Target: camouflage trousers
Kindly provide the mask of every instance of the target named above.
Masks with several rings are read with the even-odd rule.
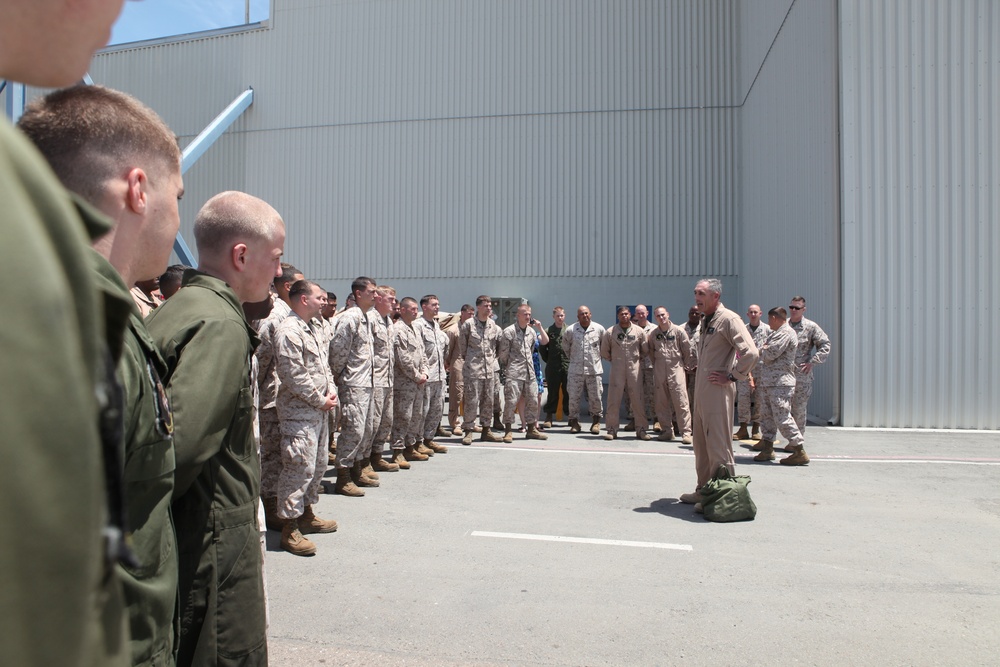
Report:
[[[287,421],[281,423],[281,454],[282,470],[275,487],[278,504],[277,512],[279,517],[286,519],[296,518],[302,515],[306,506],[316,504],[319,498],[323,476],[327,469],[327,450],[319,444],[327,442],[329,421],[327,415],[323,412],[320,417],[312,421]]]
[[[341,387],[339,393],[339,399],[341,406],[341,434],[337,441],[336,468],[350,468],[361,457],[363,444],[369,442],[372,436],[372,387]]]
[[[437,428],[441,425],[444,407],[444,381],[427,381],[423,387],[423,400],[422,409],[423,421],[422,436],[426,439],[431,439],[435,436]]]
[[[655,390],[654,369],[642,366],[640,369],[640,378],[642,386],[645,406],[645,415],[648,423],[653,421],[656,415],[654,398]],[[631,403],[630,394],[626,392],[624,398],[624,402],[627,414],[630,420],[634,418],[634,409]]]
[[[415,441],[411,433],[417,429],[411,428],[411,422],[419,421],[419,410],[414,408],[421,393],[417,384],[407,378],[400,376],[395,376],[392,394],[393,398],[393,422],[391,428],[391,447],[395,450],[401,450],[406,446],[413,445]]]
[[[738,421],[742,423],[761,422],[761,403],[763,398],[761,392],[751,387],[748,380],[741,380],[737,382],[737,401]]]
[[[449,373],[448,396],[449,409],[448,412],[448,424],[453,428],[460,424],[460,414],[462,406],[464,387],[461,370],[454,369]]]
[[[603,416],[602,395],[603,391],[602,377],[598,375],[569,374],[568,379],[569,407],[569,418],[579,420],[580,402],[585,391],[591,416],[599,421]]]
[[[275,407],[260,410],[261,497],[271,497],[275,495],[275,486],[280,475],[282,466],[281,451],[281,437],[280,424]]]
[[[787,439],[789,446],[804,445],[803,437],[794,420],[791,413],[791,401],[795,387],[789,386],[778,386],[774,387],[758,387],[758,397],[762,397],[761,404],[761,429],[763,438],[773,441],[778,430]]]
[[[678,435],[691,437],[692,433],[691,422],[691,414],[686,384],[685,372],[681,366],[667,368],[659,363],[654,369],[654,376],[656,415],[663,433],[672,434],[672,422],[675,416],[680,431]]]
[[[374,450],[380,454],[384,451],[384,445],[390,438],[393,420],[393,387],[374,387],[372,399],[372,437],[364,448],[363,456],[368,458]]]
[[[493,387],[493,404],[492,413],[495,414],[501,413],[503,409],[503,403],[502,390],[503,386],[501,382],[501,375],[498,371],[494,376]]]
[[[537,381],[533,378],[529,380],[520,380],[508,378],[505,383],[504,391],[505,395],[505,404],[502,421],[505,425],[513,424],[515,410],[519,400],[523,398],[524,402],[524,421],[526,425],[536,424],[538,416],[538,405],[539,397]]]
[[[811,375],[796,373],[795,377],[796,383],[791,399],[791,413],[800,433],[804,433],[807,422],[807,405],[813,389],[813,379]]]
[[[494,409],[494,380],[492,376],[488,379],[471,379],[467,378],[464,380],[465,400],[465,406],[463,418],[463,430],[468,431],[473,428],[476,417],[480,417],[484,425],[491,425]]]

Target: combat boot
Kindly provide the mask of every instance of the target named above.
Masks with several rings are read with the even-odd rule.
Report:
[[[758,454],[753,458],[754,461],[761,462],[765,462],[774,460],[775,456],[773,448],[769,446],[763,449],[759,450]],[[766,442],[762,440],[761,442]]]
[[[591,434],[597,435],[600,434],[600,418],[594,416],[593,420],[592,425],[590,429]]]
[[[512,424],[505,424],[505,431],[504,435],[502,439],[504,443],[512,443],[513,439],[512,430]]]
[[[503,437],[500,436],[494,433],[488,428],[484,428],[481,435],[481,441],[492,442],[503,442]]]
[[[658,420],[654,422],[653,430],[657,433],[661,433],[663,430],[660,422]]]
[[[395,472],[399,470],[399,466],[395,463],[386,462],[381,451],[377,452],[374,450],[370,456],[370,465],[375,471],[382,472]]]
[[[547,440],[548,436],[538,430],[537,426],[534,422],[528,425],[526,435],[526,439]]]
[[[661,430],[659,434],[657,439],[660,441],[668,442],[673,440],[673,435],[670,430]]]
[[[738,431],[733,436],[733,440],[742,440],[749,439],[750,436],[747,429],[747,423],[743,422],[740,422],[740,426]]]
[[[473,439],[474,435],[474,431],[471,429],[464,433],[462,440],[462,445],[467,446],[472,444]]]
[[[360,487],[369,487],[374,488],[380,486],[380,483],[378,479],[370,477],[365,473],[366,461],[358,460],[360,461],[356,461],[352,469],[352,478],[355,484]]]
[[[692,436],[688,435],[682,437],[682,441],[681,439],[682,444],[688,445],[693,444],[693,441]]]
[[[636,437],[638,440],[647,441],[651,440],[651,436],[644,430],[637,431]]]
[[[353,481],[350,468],[336,468],[336,474],[335,493],[352,497],[362,497],[366,493],[356,485]]]
[[[403,455],[406,461],[426,461],[429,457],[416,450],[415,446],[409,445],[404,448]]]
[[[311,505],[307,505],[302,516],[298,518],[298,529],[304,535],[316,533],[331,533],[337,531],[338,525],[335,520],[323,520],[316,516]]]
[[[455,437],[462,436],[463,434],[463,430],[460,425],[455,425],[451,431],[451,435]]]
[[[277,513],[277,497],[262,497],[262,503],[265,514],[265,524],[267,529],[274,530],[282,530],[284,526],[284,520],[279,517]]]
[[[680,502],[687,504],[696,504],[702,502],[702,497],[698,491],[691,493],[685,493],[680,495],[679,498]]]
[[[800,446],[792,446],[792,453],[791,455],[780,460],[780,464],[792,466],[799,466],[806,465],[811,461],[805,451],[803,446],[799,445]]]
[[[503,427],[503,425],[500,412],[494,412],[493,420],[492,429],[500,431]]]
[[[751,439],[755,440],[759,440],[761,437],[760,422],[752,422],[752,426]]]
[[[769,439],[762,438],[753,445],[751,447],[752,450],[756,451],[773,450],[774,446],[773,440]]]
[[[414,444],[414,450],[419,453],[429,458],[434,456],[434,450],[427,446],[422,442],[418,442]]]
[[[452,432],[444,427],[439,425],[436,430],[436,437],[451,437]]]
[[[582,430],[579,420],[574,418],[570,418],[568,422],[570,429],[570,434],[580,433]]]
[[[609,440],[607,441],[615,440],[617,437],[617,433],[613,431],[608,431],[602,436],[604,440]]]
[[[425,438],[423,444],[435,453],[447,453],[448,450],[446,446],[437,443],[430,439]]]
[[[399,469],[410,469],[411,465],[404,455],[403,450],[394,450],[393,455],[393,464],[398,466]]]
[[[636,422],[633,417],[624,428],[623,431],[628,432],[634,432],[636,429]]]
[[[287,519],[283,524],[280,544],[281,548],[296,556],[314,556],[317,550],[315,544],[311,541],[304,537],[298,526],[298,519]]]
[[[553,414],[551,413],[546,413],[546,418],[542,425],[545,429],[552,428],[552,424]]]
[[[362,460],[361,463],[362,463],[361,470],[363,476],[371,480],[377,481],[380,479],[369,459],[369,460]]]

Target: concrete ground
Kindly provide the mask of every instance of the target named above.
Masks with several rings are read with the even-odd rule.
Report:
[[[406,471],[382,474],[382,485],[359,499],[325,495],[317,508],[318,515],[340,521],[338,533],[313,536],[319,554],[305,559],[278,550],[278,533],[269,532],[266,568],[270,598],[270,657],[274,666],[378,664],[424,666],[489,665],[996,665],[1000,654],[1000,433],[879,431],[810,427],[805,434],[812,464],[801,468],[751,463],[749,446],[734,442],[739,473],[752,475],[750,490],[759,510],[755,522],[712,525],[676,499],[695,485],[691,448],[677,442],[637,441],[630,432],[610,443],[591,435],[571,436],[563,423],[543,442],[516,439],[512,445],[460,445],[457,438],[441,439],[450,449]]]

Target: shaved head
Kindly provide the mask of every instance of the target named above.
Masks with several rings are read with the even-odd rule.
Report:
[[[245,193],[233,191],[227,191],[214,196],[204,205],[197,215],[194,226],[194,233],[199,255],[218,257],[227,253],[233,244],[272,239],[280,229],[283,233],[284,227],[280,216],[277,211],[263,200]]]

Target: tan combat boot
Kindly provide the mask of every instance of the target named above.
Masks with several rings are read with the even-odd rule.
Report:
[[[284,526],[284,520],[279,517],[277,513],[277,497],[262,497],[262,503],[265,514],[265,524],[267,529],[274,530],[282,530]]]
[[[362,475],[371,480],[377,481],[380,479],[378,474],[376,473],[372,464],[369,457],[369,459],[360,461],[362,462],[361,471]]]
[[[307,505],[302,516],[298,518],[298,529],[304,535],[318,533],[331,533],[337,531],[338,525],[335,520],[323,520],[316,516],[311,505]]]
[[[460,425],[456,425],[452,428],[451,435],[455,437],[462,436],[463,434],[463,430]]]
[[[538,430],[536,423],[532,423],[528,425],[526,433],[526,439],[547,440],[548,436]]]
[[[751,439],[755,440],[759,440],[761,437],[760,422],[752,422]]]
[[[793,454],[780,460],[780,464],[792,466],[799,466],[806,465],[811,461],[806,453],[803,446],[799,445],[800,446],[791,446]],[[789,447],[785,447],[786,451],[790,448]]]
[[[653,430],[657,433],[661,433],[663,429],[662,428],[661,424],[658,420],[654,422]]]
[[[361,461],[356,461],[350,470],[351,477],[355,485],[359,487],[377,487],[380,485],[378,480],[372,479],[364,474],[364,463]]]
[[[679,496],[680,502],[687,504],[696,504],[702,502],[702,497],[698,491],[691,493],[684,493]]]
[[[740,422],[740,426],[738,431],[733,436],[733,440],[742,440],[749,439],[750,435],[747,429],[747,423],[743,422]]]
[[[512,424],[505,424],[505,432],[503,438],[503,443],[512,443],[513,439],[512,430]]]
[[[405,457],[403,450],[393,450],[393,464],[398,466],[399,469],[410,469],[411,466],[409,462]]]
[[[684,435],[681,440],[682,444],[688,445],[693,444],[693,440],[692,436],[688,435]]]
[[[474,435],[474,431],[471,429],[467,431],[466,430],[461,442],[465,446],[471,445],[473,440]]]
[[[773,450],[774,446],[774,442],[769,439],[762,438],[751,447],[752,450],[756,451]]]
[[[407,445],[403,451],[403,455],[406,461],[426,461],[429,457],[417,451],[413,445]]]
[[[423,442],[424,446],[428,448],[435,453],[447,453],[448,450],[446,446],[438,444],[431,439],[425,438]]]
[[[503,438],[497,434],[492,432],[489,428],[484,428],[481,434],[481,441],[492,442],[503,442]]]
[[[774,460],[775,458],[773,447],[774,446],[770,446],[763,449],[759,450],[758,454],[753,458],[754,461],[761,462],[765,462]],[[763,440],[759,442],[770,442]]]
[[[617,437],[617,433],[613,431],[608,431],[602,436],[604,440],[609,440],[607,441],[615,440]]]
[[[435,436],[440,437],[451,437],[453,431],[447,429],[443,426],[439,425],[436,430]]]
[[[434,450],[424,444],[424,442],[418,442],[414,444],[414,450],[419,453],[429,458],[434,456]]]
[[[335,493],[352,497],[362,497],[366,493],[356,485],[352,478],[352,469],[346,468],[336,468],[336,474]]]
[[[583,430],[578,419],[570,418],[568,422],[570,429],[571,434],[579,433]]]
[[[298,519],[287,519],[283,524],[280,544],[281,548],[296,556],[311,556],[315,554],[317,550],[315,544],[303,536],[298,526]]]
[[[647,441],[651,440],[651,436],[644,430],[637,431],[636,437],[638,440]]]
[[[394,472],[399,471],[400,467],[395,463],[390,463],[383,458],[383,452],[373,450],[370,456],[370,465],[375,471],[382,472]]]
[[[552,421],[553,417],[552,413],[546,413],[546,418],[542,425],[545,429],[552,428]]]
[[[600,418],[594,416],[590,430],[591,434],[598,435],[600,432]]]

